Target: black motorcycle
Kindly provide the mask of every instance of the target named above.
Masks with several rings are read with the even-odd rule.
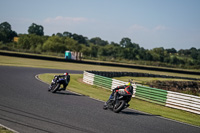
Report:
[[[52,81],[49,87],[48,91],[52,92],[53,93],[57,92],[55,91],[60,91],[60,87],[62,83],[63,85],[64,80],[65,79],[63,79],[58,76],[54,76],[54,80],[53,78]]]
[[[131,96],[129,95],[122,95],[118,94],[115,100],[110,99],[110,101],[106,104],[108,105],[104,105],[103,109],[109,109],[115,112],[116,113],[118,113],[124,109],[128,107],[129,107],[128,101],[129,102],[131,100]]]

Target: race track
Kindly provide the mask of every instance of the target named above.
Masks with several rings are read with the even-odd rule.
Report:
[[[76,94],[66,91],[59,93],[53,94],[47,91],[48,85],[36,79],[35,75],[42,73],[64,73],[66,70],[45,69],[39,68],[16,67],[0,66],[0,124],[4,125],[20,133],[126,133],[124,132],[134,133],[200,133],[200,128],[165,119],[157,116],[141,113],[134,110],[127,109],[118,114],[108,110],[106,111],[102,109],[103,102],[89,98],[89,97]],[[67,70],[71,74],[74,73],[82,74],[82,71],[75,71]]]

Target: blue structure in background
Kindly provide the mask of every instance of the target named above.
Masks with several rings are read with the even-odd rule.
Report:
[[[81,60],[82,58],[82,53],[78,52],[66,51],[65,52],[65,59],[68,60]]]
[[[65,51],[65,59],[71,59],[72,55],[71,56],[71,51]]]

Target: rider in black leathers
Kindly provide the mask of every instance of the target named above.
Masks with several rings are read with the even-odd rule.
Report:
[[[113,101],[115,101],[115,99],[116,99],[118,95],[129,96],[130,96],[130,100],[128,102],[132,99],[131,98],[133,94],[133,90],[132,81],[128,81],[128,83],[126,85],[118,86],[117,87],[113,89],[112,94],[111,94],[109,99],[106,103],[105,101],[104,108],[105,109],[109,108],[108,107],[107,105],[109,105],[107,104]],[[127,103],[126,107],[127,106],[128,108],[129,104]]]
[[[70,77],[69,73],[64,73],[63,75],[59,75],[56,77],[60,78],[65,79],[60,81],[60,82],[63,86],[63,88],[61,88],[57,91],[66,90],[66,88],[68,85],[70,81]]]

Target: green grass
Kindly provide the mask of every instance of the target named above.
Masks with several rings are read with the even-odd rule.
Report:
[[[140,111],[152,114],[175,120],[193,125],[200,126],[200,115],[199,115],[192,113],[167,107],[144,101],[135,98],[132,98],[131,102],[130,100],[130,108]],[[88,96],[92,98],[98,99],[103,101],[107,101],[109,96],[110,96],[111,92],[112,91],[108,90],[96,86],[92,86],[84,83],[82,81],[83,75],[79,74],[72,74],[71,76],[71,80],[69,85],[67,88],[68,90],[82,94]],[[39,74],[39,78],[48,83],[50,83],[52,79],[54,74],[41,74],[40,76]],[[103,102],[102,105],[103,107]]]
[[[84,83],[82,81],[82,75],[80,74],[71,74],[71,79],[69,84],[67,88],[68,90],[82,94],[86,96],[88,96],[92,98],[96,98],[97,99],[106,101],[108,98],[111,92],[110,90],[102,89],[96,86],[92,86]],[[58,75],[56,74],[40,74],[38,77],[45,82],[50,84],[51,80],[53,79],[54,75]]]
[[[13,133],[13,132],[5,128],[0,126],[0,133]]]

